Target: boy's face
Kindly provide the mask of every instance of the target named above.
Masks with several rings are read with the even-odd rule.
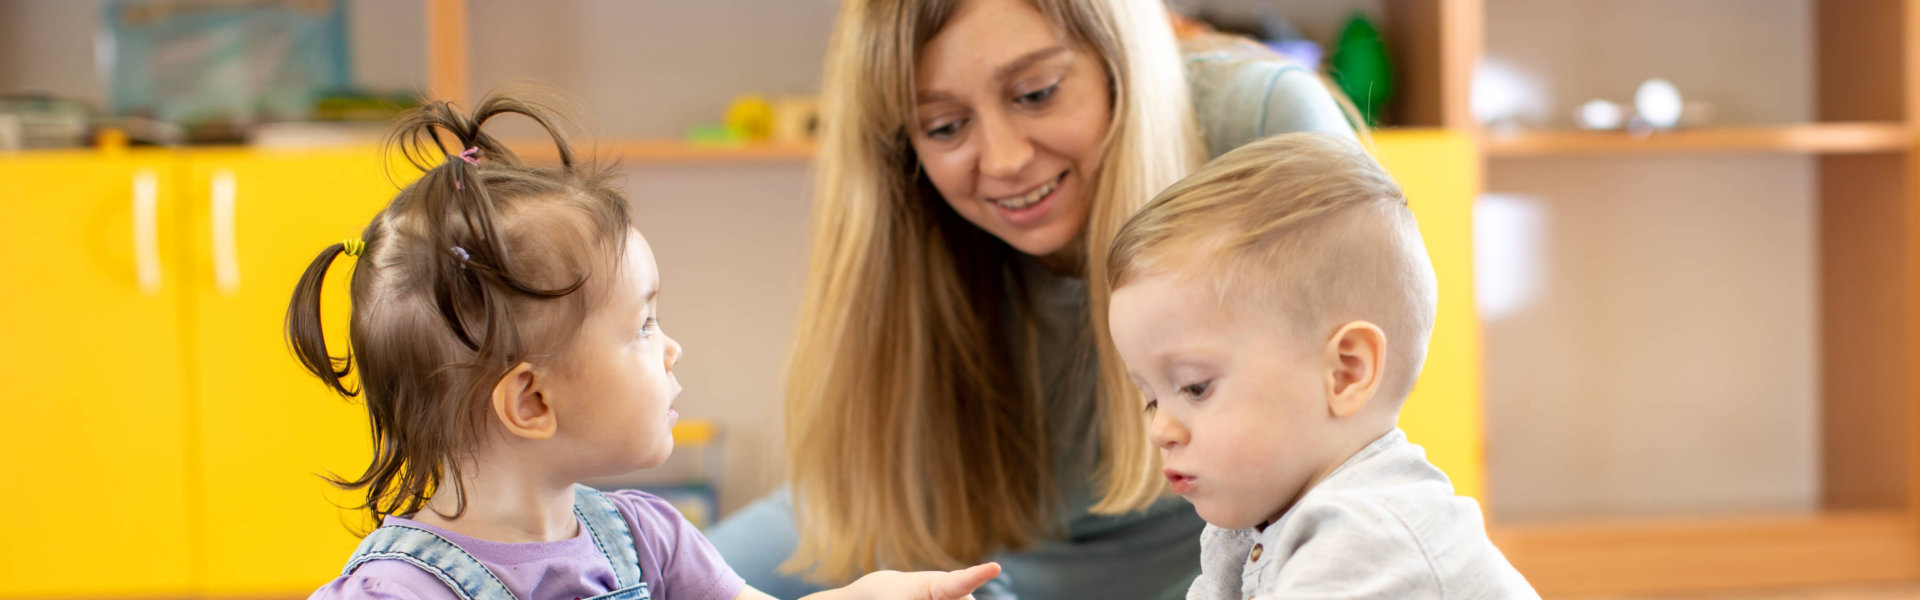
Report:
[[[1192,501],[1202,519],[1220,528],[1243,529],[1275,520],[1312,484],[1332,468],[1329,450],[1335,445],[1321,335],[1299,331],[1284,318],[1289,306],[1258,306],[1246,300],[1220,301],[1209,279],[1163,272],[1131,282],[1113,293],[1109,316],[1112,337],[1133,381],[1145,395],[1151,440],[1161,451],[1165,472],[1175,492]]]

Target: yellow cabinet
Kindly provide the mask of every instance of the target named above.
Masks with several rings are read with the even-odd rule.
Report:
[[[6,519],[0,549],[0,596],[178,596],[195,584],[190,557],[197,545],[188,507],[193,500],[190,404],[185,396],[181,315],[184,309],[177,229],[179,209],[171,158],[165,153],[74,153],[0,154],[0,207],[6,215],[5,237],[0,252],[0,374],[6,393],[6,417],[0,419],[0,517]]]
[[[0,204],[10,219],[0,273],[0,379],[9,393],[8,418],[0,420],[1,515],[8,520],[0,550],[0,597],[301,597],[337,574],[365,525],[351,494],[333,489],[321,474],[358,475],[371,451],[361,405],[340,399],[300,368],[284,342],[283,322],[293,287],[307,264],[326,244],[354,236],[415,172],[410,168],[384,168],[377,151],[363,149],[285,152],[214,150],[0,154]],[[336,348],[344,348],[351,258],[342,257],[330,273],[325,320]]]
[[[189,278],[193,281],[191,324],[195,395],[201,403],[197,425],[204,449],[200,475],[205,487],[197,518],[204,523],[206,590],[212,596],[304,595],[336,575],[359,540],[351,533],[368,525],[353,507],[360,495],[334,489],[320,475],[358,476],[371,456],[367,420],[359,401],[344,401],[301,368],[288,349],[282,329],[292,291],[304,269],[325,245],[355,236],[398,191],[373,150],[283,153],[239,151],[189,153],[184,186]],[[354,260],[341,255],[328,274],[323,319],[334,354],[344,354],[347,326],[347,288]],[[411,170],[395,168],[394,177],[412,175]],[[275,551],[259,552],[261,543],[270,543]]]
[[[1479,189],[1479,159],[1470,140],[1464,135],[1439,130],[1382,132],[1375,134],[1375,156],[1403,188],[1430,255],[1439,285],[1439,301],[1428,356],[1416,387],[1403,408],[1400,423],[1412,442],[1422,445],[1433,463],[1448,474],[1459,494],[1484,498],[1484,471],[1481,345],[1478,316],[1473,294],[1472,208]]]

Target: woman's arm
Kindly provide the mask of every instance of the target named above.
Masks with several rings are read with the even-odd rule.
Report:
[[[1000,574],[998,563],[987,563],[966,569],[946,572],[936,571],[914,572],[881,571],[864,576],[844,588],[828,590],[807,596],[803,600],[863,600],[867,599],[958,600],[969,598],[974,590]],[[776,600],[771,596],[745,585],[733,600]]]

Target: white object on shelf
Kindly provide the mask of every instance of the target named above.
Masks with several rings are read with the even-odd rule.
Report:
[[[1638,117],[1646,126],[1661,130],[1672,129],[1679,124],[1684,106],[1681,94],[1673,84],[1663,79],[1655,78],[1643,82],[1635,92],[1634,106]]]
[[[1620,128],[1625,119],[1625,110],[1621,105],[1605,100],[1595,99],[1582,104],[1576,115],[1576,120],[1579,127],[1583,129],[1594,130],[1611,130]]]

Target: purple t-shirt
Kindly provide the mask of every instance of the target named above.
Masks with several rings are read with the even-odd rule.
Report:
[[[653,495],[631,490],[605,493],[626,519],[634,535],[643,577],[652,597],[661,600],[731,600],[744,588],[744,581],[722,559],[710,542],[669,503]],[[615,577],[611,565],[585,530],[572,539],[549,542],[509,543],[476,539],[405,518],[388,516],[384,523],[426,529],[459,546],[489,568],[519,600],[540,600],[585,598],[614,591]],[[309,600],[452,600],[458,597],[433,575],[404,561],[376,560],[365,563],[349,576],[337,578],[311,595]]]

